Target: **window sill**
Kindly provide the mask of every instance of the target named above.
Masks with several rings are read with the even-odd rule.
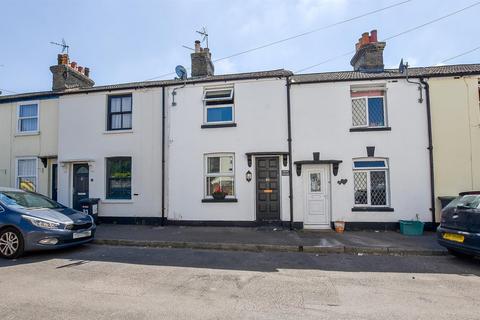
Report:
[[[201,200],[202,203],[220,203],[237,202],[239,201],[235,198],[216,199],[211,198],[206,198]]]
[[[350,210],[352,210],[352,212],[393,212],[394,210],[394,208],[388,207],[354,207]]]
[[[203,129],[212,128],[222,128],[231,127],[235,127],[238,125],[235,123],[224,123],[220,124],[204,124],[200,127]]]
[[[103,134],[117,134],[127,133],[131,133],[135,132],[131,129],[127,129],[125,130],[108,130],[103,132]]]
[[[376,131],[391,131],[391,127],[360,127],[358,128],[350,128],[350,132],[359,132]]]
[[[15,137],[24,136],[33,136],[40,135],[40,131],[34,131],[30,132],[17,132],[15,135]]]
[[[101,201],[102,204],[130,204],[134,203],[134,201],[130,199],[122,200],[108,199],[106,199]]]

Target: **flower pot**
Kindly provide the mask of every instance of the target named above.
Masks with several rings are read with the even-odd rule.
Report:
[[[216,200],[221,200],[225,199],[226,195],[226,193],[220,192],[214,192],[213,194],[212,192],[212,197]]]
[[[335,231],[338,233],[343,233],[345,229],[345,222],[343,221],[335,221],[334,223]]]

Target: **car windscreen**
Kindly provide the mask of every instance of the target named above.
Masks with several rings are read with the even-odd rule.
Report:
[[[469,194],[471,195],[466,195],[460,196],[450,202],[446,207],[446,208],[457,207],[461,207],[469,209],[475,209],[480,208],[480,194]]]
[[[53,200],[38,194],[26,192],[12,191],[5,191],[0,193],[0,201],[7,206],[20,206],[26,208],[39,208],[58,209],[64,207]]]

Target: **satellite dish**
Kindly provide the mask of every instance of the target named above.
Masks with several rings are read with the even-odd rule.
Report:
[[[179,65],[177,67],[176,65],[175,71],[177,75],[180,79],[185,80],[187,79],[187,71],[183,66]]]
[[[403,59],[404,58],[402,58],[399,65],[399,73],[403,74],[404,73],[406,68],[408,68],[408,62],[405,64],[404,65]]]

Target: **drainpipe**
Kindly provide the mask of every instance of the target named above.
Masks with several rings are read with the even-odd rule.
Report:
[[[430,181],[431,203],[431,207],[432,223],[435,224],[436,222],[435,196],[434,175],[434,169],[433,146],[432,129],[431,112],[430,99],[429,84],[424,78],[420,78],[420,82],[424,85],[425,89],[426,101],[427,121],[428,131],[428,146],[429,154],[430,176]]]
[[[161,173],[162,177],[161,178],[162,189],[161,196],[161,201],[162,205],[161,214],[162,215],[161,220],[161,226],[165,226],[165,170],[165,122],[166,117],[165,104],[165,88],[166,87],[162,86],[162,154]]]
[[[290,81],[290,77],[286,76],[287,99],[287,117],[288,135],[287,139],[288,143],[289,171],[289,198],[290,220],[290,230],[293,230],[293,185],[292,176],[293,178],[292,169],[292,164],[293,160],[292,153],[292,145],[291,122],[291,114],[290,91],[291,85]]]

